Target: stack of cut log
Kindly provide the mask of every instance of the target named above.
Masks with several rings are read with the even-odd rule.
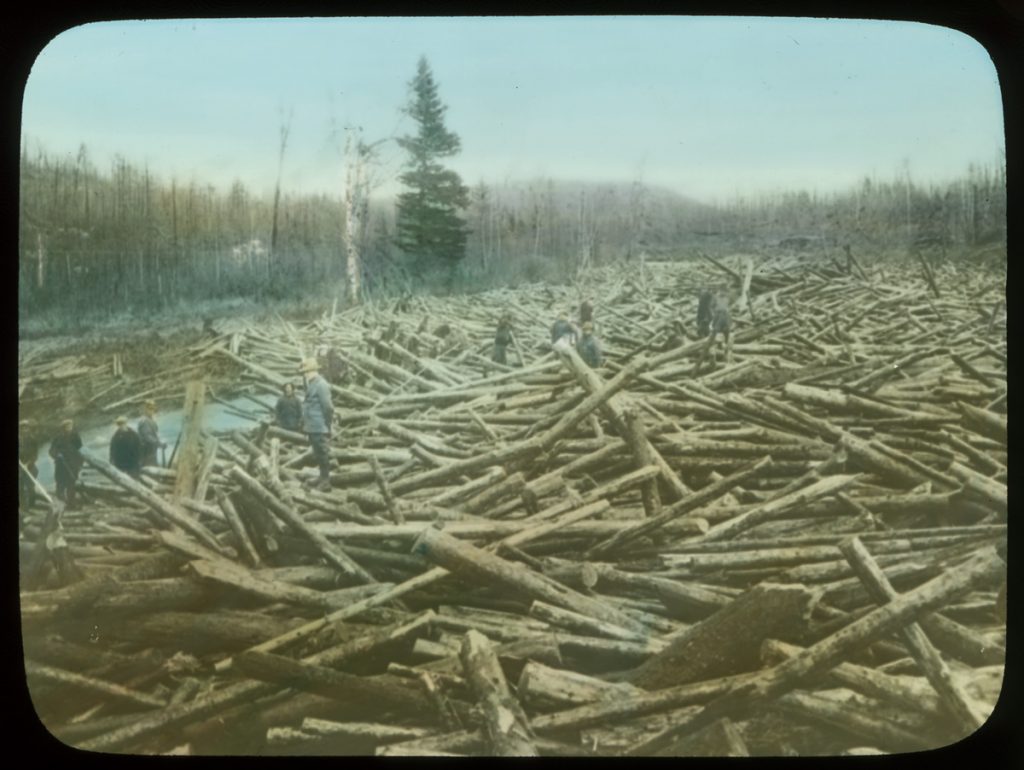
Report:
[[[22,603],[27,674],[39,716],[60,740],[86,749],[140,753],[459,755],[817,755],[918,751],[954,742],[984,723],[1000,690],[1005,649],[1007,465],[1006,343],[1001,276],[956,266],[843,265],[736,259],[646,264],[639,274],[605,268],[572,287],[539,287],[446,298],[424,297],[357,307],[309,321],[244,326],[205,345],[199,361],[231,361],[254,391],[273,399],[304,357],[327,345],[347,363],[346,379],[333,383],[332,491],[311,489],[316,472],[305,437],[265,422],[244,433],[203,431],[177,469],[148,469],[138,481],[89,456],[83,482],[96,503],[77,511],[42,505],[24,514]],[[697,288],[725,282],[743,291],[746,307],[734,317],[732,357],[705,357],[693,325]],[[607,363],[591,371],[571,348],[550,345],[547,321],[591,297]],[[515,343],[504,366],[489,357],[495,322],[505,312],[513,317]]]

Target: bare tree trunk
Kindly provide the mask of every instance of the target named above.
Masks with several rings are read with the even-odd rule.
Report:
[[[358,135],[353,139],[355,129],[347,128],[346,133],[345,152],[346,170],[345,217],[346,265],[348,300],[350,304],[357,304],[360,291],[360,262],[359,243],[361,204],[359,200],[363,173],[360,149],[361,141]]]

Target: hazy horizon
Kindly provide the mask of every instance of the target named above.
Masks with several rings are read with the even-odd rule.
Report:
[[[83,143],[101,170],[116,154],[166,180],[195,181],[225,189],[237,180],[259,196],[272,189],[278,173],[279,134],[285,114],[293,116],[282,176],[283,193],[341,195],[344,177],[338,127],[360,125],[367,141],[411,133],[414,126],[401,113],[419,55],[427,56],[447,110],[446,125],[462,139],[462,153],[445,161],[469,185],[527,184],[541,180],[603,184],[645,183],[706,204],[794,189],[823,194],[848,188],[866,176],[887,181],[908,171],[915,184],[940,184],[965,174],[970,163],[990,165],[1005,148],[1000,95],[995,69],[982,46],[958,31],[911,22],[719,17],[551,17],[541,18],[206,20],[106,22],[78,26],[55,37],[39,55],[25,86],[22,143],[55,154],[76,154]],[[394,181],[404,156],[394,142],[383,143],[381,173],[392,178],[373,196],[384,201],[399,189]]]

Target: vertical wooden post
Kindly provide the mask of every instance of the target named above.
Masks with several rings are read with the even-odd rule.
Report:
[[[194,495],[197,476],[198,455],[205,388],[204,380],[194,380],[187,383],[179,454],[177,458],[177,473],[174,490],[174,500]]]

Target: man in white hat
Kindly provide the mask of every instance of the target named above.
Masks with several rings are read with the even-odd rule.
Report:
[[[308,436],[313,454],[319,468],[320,474],[315,486],[322,491],[331,490],[330,477],[330,467],[329,444],[333,411],[330,388],[327,382],[319,373],[319,365],[315,357],[309,357],[302,361],[300,368],[306,382],[305,398],[303,404],[303,417],[304,429]]]

